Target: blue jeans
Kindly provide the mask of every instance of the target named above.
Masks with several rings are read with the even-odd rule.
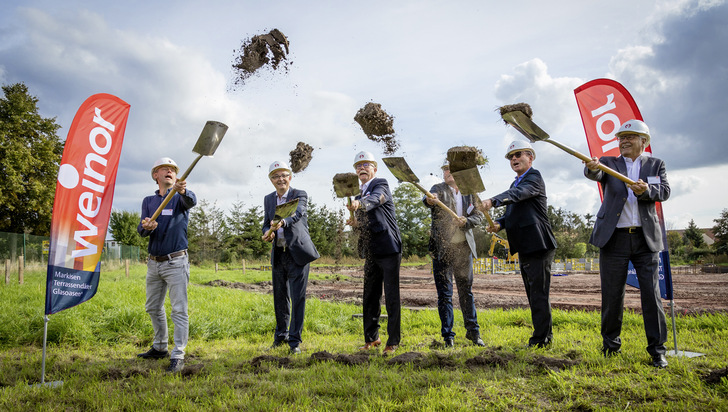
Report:
[[[145,308],[151,319],[154,332],[153,348],[162,351],[166,351],[169,343],[167,321],[164,302],[168,289],[171,303],[171,318],[174,324],[174,348],[170,355],[170,359],[183,359],[189,335],[188,302],[187,289],[189,281],[189,267],[188,254],[162,262],[149,260],[147,264],[148,268],[146,278],[146,301]]]
[[[461,244],[447,245],[442,259],[433,259],[433,272],[438,298],[438,310],[441,322],[441,333],[444,339],[452,339],[456,336],[453,331],[454,315],[452,302],[453,290],[453,277],[457,287],[460,306],[463,316],[465,327],[467,331],[466,338],[474,340],[480,336],[476,310],[472,293],[473,273],[472,256],[466,242]]]

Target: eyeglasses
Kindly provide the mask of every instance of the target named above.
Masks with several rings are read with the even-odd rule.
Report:
[[[282,178],[284,179],[289,177],[290,175],[291,174],[284,173],[280,174],[273,175],[269,178],[272,180],[277,180]]]
[[[510,154],[509,153],[508,159],[510,160],[515,157],[516,158],[520,158],[522,154],[528,153],[524,151],[518,151]]]
[[[636,134],[630,134],[626,135],[622,135],[617,137],[619,141],[628,140],[634,140],[638,138],[641,138],[641,136]]]
[[[367,168],[374,165],[372,164],[374,163],[362,162],[364,163],[359,163],[355,165],[355,169],[357,170]]]

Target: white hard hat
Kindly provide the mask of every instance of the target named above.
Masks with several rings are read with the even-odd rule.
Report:
[[[511,154],[518,151],[530,151],[535,161],[536,155],[534,148],[528,142],[521,140],[516,140],[511,142],[506,151],[505,158],[508,159]]]
[[[287,170],[290,174],[291,170],[287,163],[283,161],[275,161],[270,165],[269,170],[269,176],[270,176],[275,172],[279,170]]]
[[[179,169],[176,163],[171,158],[167,157],[161,157],[155,161],[154,165],[151,171],[152,178],[156,181],[156,179],[154,179],[154,174],[159,167],[166,166],[170,166],[174,168],[175,172],[175,173],[179,173]]]
[[[449,170],[450,167],[449,162],[447,158],[446,157],[441,166],[441,168],[442,170],[447,169]]]
[[[645,147],[650,144],[650,134],[648,126],[642,121],[634,119],[626,121],[624,124],[622,124],[618,131],[615,135],[615,137],[619,137],[623,134],[637,134],[645,138],[646,142]]]
[[[377,167],[377,163],[372,153],[366,151],[362,151],[358,153],[357,153],[354,160],[354,166],[355,168],[358,163],[364,162],[368,162],[373,163],[375,167]]]

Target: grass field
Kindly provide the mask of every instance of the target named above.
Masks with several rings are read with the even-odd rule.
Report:
[[[152,332],[150,320],[144,310],[144,265],[134,265],[127,279],[123,269],[103,270],[97,295],[86,303],[51,316],[48,326],[48,353],[45,382],[63,381],[57,388],[31,386],[40,382],[45,288],[44,270],[26,270],[24,283],[0,284],[0,411],[151,410],[360,410],[364,411],[461,410],[728,410],[728,381],[724,375],[728,362],[728,316],[724,314],[679,317],[677,321],[680,349],[706,353],[698,358],[669,357],[670,366],[662,371],[648,365],[641,315],[625,313],[622,355],[610,358],[600,356],[599,312],[554,311],[555,344],[545,350],[524,348],[532,329],[528,310],[486,310],[477,312],[486,349],[467,344],[460,314],[456,312],[456,348],[447,350],[440,346],[439,319],[435,310],[403,311],[403,340],[396,357],[382,357],[378,351],[367,357],[356,350],[363,341],[359,306],[308,299],[301,355],[288,356],[287,347],[269,350],[274,326],[272,296],[204,285],[214,279],[241,282],[270,280],[270,272],[215,271],[211,268],[192,268],[190,290],[190,336],[184,372],[178,376],[164,373],[168,360],[151,361],[139,359],[134,355],[149,348]],[[333,275],[312,273],[311,279]],[[671,331],[667,349],[673,350]]]

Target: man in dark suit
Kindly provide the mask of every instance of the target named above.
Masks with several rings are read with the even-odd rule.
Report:
[[[485,346],[480,334],[472,289],[473,277],[473,257],[477,256],[475,242],[472,228],[482,223],[484,216],[474,205],[474,196],[461,194],[450,172],[448,161],[442,166],[444,182],[436,184],[430,190],[435,199],[425,196],[423,202],[432,211],[432,221],[429,248],[432,256],[433,272],[438,298],[438,310],[441,322],[441,333],[444,339],[445,347],[453,347],[455,334],[453,330],[454,318],[452,301],[453,291],[453,277],[457,286],[459,301],[466,330],[466,338],[479,346]],[[436,199],[438,199],[458,216],[457,220],[441,207],[436,206]]]
[[[505,214],[495,222],[495,227],[489,226],[487,230],[494,233],[504,227],[512,253],[518,253],[520,268],[530,307],[534,331],[527,345],[541,348],[550,345],[553,340],[550,298],[551,265],[555,254],[556,242],[553,235],[547,212],[547,199],[544,181],[539,171],[531,167],[536,155],[530,144],[524,141],[514,141],[509,145],[505,157],[509,160],[512,170],[518,174],[508,190],[482,202],[482,209],[487,212],[491,207],[506,206]]]
[[[600,248],[600,273],[602,296],[602,308],[601,331],[603,342],[602,352],[607,356],[619,353],[621,346],[621,332],[625,289],[629,260],[634,265],[639,284],[644,325],[648,345],[646,349],[652,358],[652,365],[659,368],[667,367],[665,342],[667,338],[666,320],[660,296],[658,267],[659,253],[664,247],[663,236],[656,210],[656,203],[668,200],[670,193],[664,161],[642,153],[650,142],[649,129],[643,121],[629,120],[623,124],[615,135],[619,140],[620,157],[606,156],[599,159],[593,157],[591,161],[586,163],[585,176],[600,183],[603,191],[603,202],[597,216],[590,243]],[[597,168],[601,163],[627,176],[637,183],[629,185]]]
[[[291,170],[285,162],[276,161],[269,167],[269,177],[276,190],[264,198],[264,206],[263,241],[273,242],[271,258],[272,270],[272,280],[276,326],[273,348],[288,342],[291,354],[301,353],[300,346],[305,310],[305,302],[310,263],[320,257],[309,235],[307,220],[307,192],[289,187],[292,178]],[[299,199],[297,209],[293,215],[277,222],[274,220],[276,205]],[[267,235],[268,229],[272,229]]]
[[[361,183],[361,193],[346,207],[355,212],[354,219],[346,222],[359,233],[359,242],[358,246],[360,257],[364,259],[363,321],[365,345],[359,349],[367,350],[377,347],[382,343],[379,337],[379,320],[381,313],[380,301],[382,294],[382,285],[384,285],[385,303],[388,317],[387,326],[388,339],[383,354],[388,355],[394,353],[400,343],[401,307],[399,285],[399,274],[401,259],[401,238],[396,220],[395,209],[388,183],[385,179],[375,177],[377,165],[372,153],[362,151],[355,156],[354,167]]]

